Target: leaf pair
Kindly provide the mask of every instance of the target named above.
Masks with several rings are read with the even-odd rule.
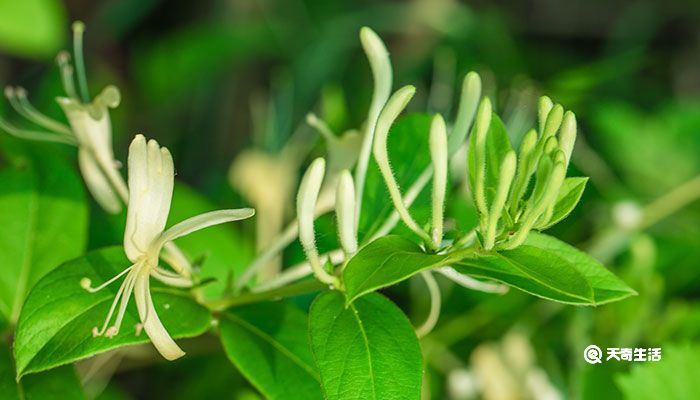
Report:
[[[343,273],[347,302],[350,303],[362,295],[399,282],[421,271],[450,265],[459,272],[477,278],[501,282],[542,298],[564,303],[582,305],[597,305],[622,299],[636,293],[593,258],[563,242],[545,234],[531,233],[523,245],[513,250],[497,252],[493,251],[455,252],[442,255],[427,254],[416,244],[399,236],[388,236],[377,240],[362,248],[348,263]]]

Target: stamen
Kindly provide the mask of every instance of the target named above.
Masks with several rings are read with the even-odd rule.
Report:
[[[326,141],[330,142],[336,140],[336,136],[335,135],[324,121],[319,118],[313,113],[307,113],[306,120],[307,124],[315,129],[323,136]]]
[[[125,288],[130,277],[127,277],[118,290],[112,303],[105,320],[102,329],[100,330],[95,326],[92,331],[93,337],[103,336],[108,330],[108,326],[113,314],[117,304],[122,296]],[[81,286],[84,280],[88,278],[84,278],[81,281]]]
[[[72,26],[74,35],[73,38],[75,65],[81,97],[84,103],[89,103],[90,101],[88,90],[83,53],[83,34],[86,26],[80,21],[75,21]]]
[[[114,325],[107,330],[106,336],[110,338],[118,334],[122,321],[136,281],[139,271],[137,271],[133,274],[129,274],[125,280],[125,287],[124,292],[122,296],[120,305]]]
[[[45,128],[65,135],[72,136],[73,133],[70,127],[47,116],[36,109],[28,99],[26,90],[21,87],[15,87],[15,94],[19,104],[18,104],[24,112],[17,111],[31,121]]]
[[[73,79],[73,68],[70,64],[70,57],[69,53],[65,51],[62,51],[57,54],[56,61],[60,71],[62,83],[66,94],[69,97],[76,100],[79,100],[75,87],[75,83]]]
[[[134,264],[121,272],[112,278],[95,288],[91,288],[91,281],[89,278],[85,277],[81,279],[80,284],[84,289],[91,293],[94,293],[100,290],[109,285],[127,273],[134,268]]]
[[[20,129],[12,125],[0,117],[0,130],[2,130],[13,136],[23,139],[59,143],[73,145],[77,145],[77,142],[73,138],[63,135],[59,135],[47,132],[39,131],[33,131]]]

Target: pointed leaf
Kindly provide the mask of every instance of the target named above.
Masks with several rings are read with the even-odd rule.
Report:
[[[565,218],[571,213],[578,203],[585,189],[588,178],[586,177],[572,177],[564,180],[556,201],[551,218],[544,227],[538,229],[546,229],[556,224]]]
[[[81,179],[67,161],[49,153],[38,156],[28,152],[17,156],[16,164],[0,171],[0,258],[0,312],[11,322],[15,322],[19,316],[21,306],[29,290],[43,275],[63,262],[80,255],[84,251],[87,234],[87,207]]]
[[[343,282],[345,286],[348,303],[367,293],[399,282],[425,269],[434,268],[445,265],[450,258],[446,255],[426,254],[416,243],[397,235],[390,235],[376,240],[362,248],[357,254],[350,259],[343,272]]]
[[[560,257],[575,267],[587,280],[593,290],[595,304],[598,305],[620,300],[637,294],[637,292],[630,287],[606,268],[599,262],[587,254],[575,248],[568,244],[548,235],[537,233],[531,233],[524,244],[535,247],[544,251],[556,253]]]
[[[48,371],[26,377],[19,382],[16,382],[13,361],[10,349],[4,343],[0,343],[0,397],[9,400],[42,399],[53,399],[58,398],[68,400],[74,400],[85,399],[85,395],[74,369],[72,366],[65,366]]]
[[[402,311],[386,298],[378,294],[371,294],[358,299],[346,308],[343,295],[338,292],[333,291],[320,294],[312,305],[309,318],[312,349],[319,370],[326,399],[361,400],[378,400],[421,399],[422,367],[421,351],[415,332]]]
[[[228,357],[248,380],[268,399],[318,399],[322,398],[319,374],[314,363],[308,339],[307,315],[293,304],[286,302],[267,302],[227,310],[221,315],[220,326],[220,333],[223,346]]]
[[[463,259],[454,266],[461,273],[484,279],[491,279],[505,283],[529,293],[543,298],[568,304],[583,305],[597,305],[622,299],[637,293],[590,256],[552,237],[532,232],[524,244],[513,250],[479,254]]]

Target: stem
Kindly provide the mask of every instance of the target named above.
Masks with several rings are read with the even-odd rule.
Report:
[[[311,266],[309,262],[302,262],[283,271],[276,277],[252,288],[251,289],[252,292],[262,292],[278,288],[296,280],[306,277],[312,274]],[[336,249],[327,253],[320,255],[321,264],[325,264],[329,260],[334,266],[344,261],[346,256],[343,249]]]
[[[644,229],[649,227],[681,209],[696,200],[700,198],[700,175],[699,175],[682,184],[644,207],[642,220],[639,225],[638,229]]]
[[[273,300],[321,291],[328,286],[315,280],[310,280],[263,292],[255,293],[246,293],[238,296],[226,298],[209,302],[205,304],[211,311],[222,311],[228,308],[262,301]]]
[[[439,318],[441,307],[441,295],[439,287],[435,279],[430,271],[422,271],[421,275],[424,279],[429,292],[431,302],[429,314],[424,323],[416,329],[416,335],[420,338],[424,337],[433,330],[437,323]]]

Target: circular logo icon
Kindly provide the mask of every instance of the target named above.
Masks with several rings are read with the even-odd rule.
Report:
[[[601,358],[602,360],[602,350],[598,346],[594,345],[590,345],[584,349],[584,360],[590,364],[602,363]]]

